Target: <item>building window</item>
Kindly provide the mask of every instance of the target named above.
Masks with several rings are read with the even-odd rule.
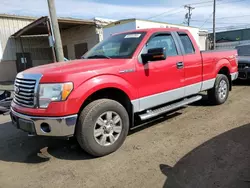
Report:
[[[82,56],[88,51],[88,47],[87,43],[82,43],[74,45],[75,51],[75,58],[77,59],[81,59]]]

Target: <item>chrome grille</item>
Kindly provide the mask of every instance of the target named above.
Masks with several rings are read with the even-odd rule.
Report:
[[[241,63],[239,64],[238,65],[238,69],[243,69],[249,65],[242,63]]]
[[[36,80],[31,79],[19,78],[17,77],[15,81],[14,90],[14,102],[22,106],[29,107],[34,107],[35,105],[35,96]]]

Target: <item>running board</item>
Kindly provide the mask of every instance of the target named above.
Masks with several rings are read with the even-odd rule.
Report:
[[[140,119],[142,120],[146,120],[151,118],[162,114],[179,108],[181,107],[200,100],[202,99],[202,96],[198,95],[196,96],[194,96],[190,98],[185,98],[184,100],[168,105],[154,110],[150,110],[143,114],[139,115]]]

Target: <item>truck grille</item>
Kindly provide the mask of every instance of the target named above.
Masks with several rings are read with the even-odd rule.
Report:
[[[241,63],[239,64],[238,65],[238,69],[243,69],[248,66],[246,65],[248,64]]]
[[[16,77],[14,88],[14,102],[22,106],[29,107],[34,107],[35,105],[35,92],[36,80],[31,79],[17,78]]]

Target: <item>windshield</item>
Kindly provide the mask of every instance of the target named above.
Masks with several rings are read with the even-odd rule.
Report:
[[[146,33],[144,32],[133,32],[129,33],[125,33],[116,35],[114,35],[103,41],[98,44],[89,51],[82,57],[86,59],[97,58],[131,58],[136,49],[142,40]]]
[[[236,47],[237,51],[238,51],[238,55],[241,56],[250,56],[250,45],[246,45],[244,46],[240,46]]]

